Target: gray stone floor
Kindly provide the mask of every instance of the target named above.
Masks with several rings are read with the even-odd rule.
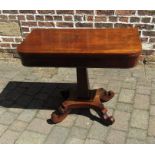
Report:
[[[23,67],[19,61],[9,62],[0,60],[0,137],[0,143],[88,143],[86,144],[95,143],[151,143],[155,143],[155,65],[146,65],[146,74],[143,65],[138,65],[137,67],[130,69],[89,69],[90,88],[96,88],[103,87],[109,90],[114,90],[116,94],[114,98],[104,105],[109,108],[109,114],[113,114],[116,121],[112,126],[108,127],[104,126],[93,117],[90,117],[89,111],[85,110],[77,111],[73,111],[63,122],[56,125],[47,123],[48,118],[49,119],[52,112],[63,100],[59,92],[65,88],[74,89],[76,85],[76,74],[75,69],[63,68],[31,68]],[[96,113],[92,110],[90,110],[91,114],[96,116]]]

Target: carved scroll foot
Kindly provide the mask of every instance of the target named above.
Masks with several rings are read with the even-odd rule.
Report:
[[[112,91],[107,91],[102,88],[99,88],[98,91],[99,96],[100,94],[100,98],[101,102],[106,102],[113,98],[114,96],[114,92]]]
[[[51,118],[52,122],[56,124],[56,123],[60,123],[61,122],[66,118],[69,113],[69,112],[64,113],[62,114],[57,111],[56,111],[51,114]]]
[[[114,95],[115,94],[111,91],[108,91],[108,92],[101,88],[96,90],[95,89],[95,94],[94,91],[90,91],[90,98],[89,100],[73,99],[69,99],[65,100],[62,104],[58,109],[56,112],[52,113],[51,118],[52,122],[54,123],[58,123],[64,120],[69,113],[70,113],[72,109],[83,108],[91,108],[95,110],[98,114],[100,118],[104,125],[108,126],[113,124],[115,120],[114,120],[113,116],[108,116],[107,111],[107,110],[102,103],[103,102],[109,101]]]

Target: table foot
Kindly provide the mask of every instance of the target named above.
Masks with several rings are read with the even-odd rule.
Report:
[[[110,100],[114,95],[115,94],[111,91],[108,91],[108,92],[101,88],[99,89],[90,91],[90,99],[85,100],[79,99],[68,98],[68,99],[64,101],[58,109],[58,110],[53,113],[52,112],[51,119],[53,123],[58,123],[64,120],[71,111],[72,109],[83,108],[90,108],[95,110],[99,116],[104,125],[108,126],[113,124],[115,120],[113,117],[114,116],[110,116],[107,114],[107,110],[102,103],[102,102],[106,102]]]
[[[106,102],[113,98],[114,96],[114,92],[110,90],[111,91],[107,91],[102,88],[99,88],[98,91],[100,98],[101,102]]]
[[[52,122],[56,124],[57,123],[59,123],[63,121],[67,116],[69,112],[63,113],[63,114],[57,111],[56,111],[51,114],[51,118]]]

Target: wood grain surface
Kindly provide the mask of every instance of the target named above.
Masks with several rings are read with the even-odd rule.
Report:
[[[18,52],[27,53],[35,53],[40,54],[38,53],[63,54],[96,54],[116,54],[114,53],[120,54],[124,54],[139,53],[141,50],[141,46],[138,31],[136,28],[119,28],[117,29],[36,29],[31,32],[23,42],[17,49]]]

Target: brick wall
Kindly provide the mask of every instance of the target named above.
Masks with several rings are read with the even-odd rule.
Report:
[[[32,29],[39,28],[107,28],[130,27],[139,27],[140,36],[143,44],[143,54],[154,54],[155,50],[155,11],[151,10],[0,10],[0,53],[5,53],[3,52],[12,53],[16,55],[16,49],[17,45],[26,37],[26,35],[32,31]]]

